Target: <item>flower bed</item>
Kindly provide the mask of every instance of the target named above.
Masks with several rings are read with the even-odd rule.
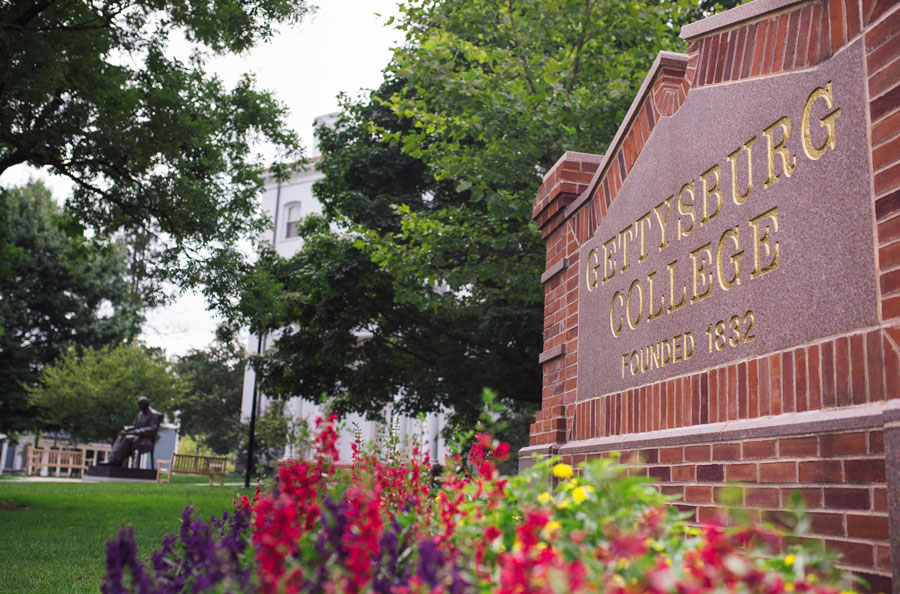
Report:
[[[724,590],[773,594],[784,592],[838,593],[850,589],[851,580],[834,568],[833,557],[798,546],[772,529],[731,521],[697,527],[686,524],[665,497],[640,478],[623,476],[608,459],[591,461],[577,473],[569,466],[548,459],[519,476],[499,477],[494,462],[508,456],[508,446],[479,434],[466,461],[457,455],[440,474],[415,448],[410,456],[391,448],[381,454],[355,446],[352,467],[338,470],[334,418],[317,424],[315,458],[280,468],[278,479],[270,490],[236,500],[234,510],[205,522],[193,518],[187,507],[179,536],[166,536],[159,551],[143,562],[138,559],[133,534],[124,528],[107,547],[107,576],[101,589],[105,593],[138,592],[382,593],[403,594],[642,592],[689,594]]]

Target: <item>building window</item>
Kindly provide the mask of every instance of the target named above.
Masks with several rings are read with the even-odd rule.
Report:
[[[286,225],[285,238],[289,238],[298,237],[297,225],[301,217],[301,207],[300,203],[294,203],[286,206]]]

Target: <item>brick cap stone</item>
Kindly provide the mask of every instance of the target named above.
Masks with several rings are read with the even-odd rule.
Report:
[[[562,355],[566,354],[566,345],[567,344],[563,343],[549,349],[541,353],[539,357],[539,363],[542,364],[546,362]]]
[[[544,181],[558,168],[566,161],[573,161],[598,163],[602,161],[604,155],[599,155],[591,153],[587,153],[572,151],[566,151],[542,177]]]
[[[869,404],[835,409],[821,410],[701,425],[625,435],[610,436],[570,442],[560,447],[559,454],[574,454],[636,449],[652,447],[687,445],[771,437],[782,437],[806,434],[879,428],[887,422],[887,411],[892,410],[900,400],[887,403]]]
[[[617,156],[619,148],[631,126],[643,102],[651,92],[653,84],[659,71],[665,67],[686,68],[689,56],[685,54],[667,51],[660,51],[648,72],[628,111],[622,121],[587,189],[571,204],[567,208],[563,217],[567,218],[573,214],[590,199],[613,158]]]
[[[568,267],[568,258],[563,258],[555,264],[549,268],[542,274],[541,279],[541,283],[545,284],[560,272],[564,270]]]
[[[803,2],[805,0],[755,0],[755,1],[739,6],[696,22],[685,25],[681,28],[680,37],[688,41],[707,35],[722,28],[731,27],[738,24],[787,7]]]
[[[900,400],[890,400],[885,406],[883,414],[885,425],[894,424],[900,425]]]

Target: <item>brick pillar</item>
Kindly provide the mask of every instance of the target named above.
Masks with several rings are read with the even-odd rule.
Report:
[[[883,412],[884,426],[884,448],[888,502],[888,514],[893,580],[893,594],[900,594],[900,401],[895,400],[888,405]]]
[[[567,417],[573,416],[570,408],[574,407],[575,355],[577,348],[577,288],[569,279],[568,268],[576,265],[578,245],[566,223],[568,206],[586,191],[602,159],[602,155],[566,152],[547,173],[534,201],[532,217],[537,223],[547,247],[545,271],[541,280],[545,287],[544,346],[539,361],[543,367],[542,410],[536,414],[536,421],[531,427],[530,445],[520,452],[520,470],[532,465],[534,456],[555,454],[559,446],[567,441]]]

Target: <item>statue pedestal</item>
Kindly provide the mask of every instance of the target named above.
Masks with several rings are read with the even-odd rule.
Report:
[[[135,469],[126,467],[98,465],[89,467],[87,471],[83,476],[83,480],[91,482],[116,481],[156,481],[157,470],[145,469]]]

